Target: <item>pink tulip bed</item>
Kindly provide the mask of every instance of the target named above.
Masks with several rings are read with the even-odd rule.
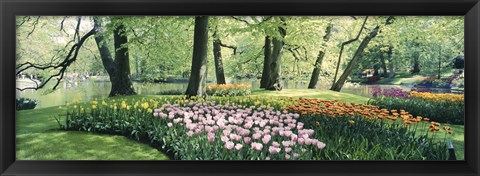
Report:
[[[74,105],[73,109],[69,107],[65,121],[59,123],[62,129],[128,136],[133,139],[156,147],[175,160],[442,160],[446,158],[446,149],[444,144],[432,141],[436,137],[426,133],[416,134],[400,124],[392,124],[375,121],[356,115],[350,117],[332,118],[327,115],[319,114],[311,114],[299,115],[296,111],[282,110],[277,106],[287,103],[295,103],[295,101],[278,101],[268,100],[267,105],[258,104],[261,98],[231,99],[221,104],[216,102],[224,101],[229,98],[224,97],[198,101],[179,98],[156,99],[137,101],[124,100],[120,103],[115,101],[98,103],[97,101],[92,102],[91,108]]]

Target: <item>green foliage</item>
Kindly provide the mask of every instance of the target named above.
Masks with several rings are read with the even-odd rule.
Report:
[[[217,85],[213,85],[207,86],[206,92],[208,96],[243,96],[250,95],[251,93],[251,85],[247,84],[215,84]]]
[[[309,115],[299,120],[305,123],[305,128],[314,128],[317,132],[315,137],[323,140],[328,146],[322,152],[320,157],[330,160],[447,160],[447,150],[445,142],[436,142],[432,136],[438,134],[423,132],[419,132],[424,128],[426,124],[415,124],[412,126],[405,127],[398,123],[390,123],[382,121],[370,120],[360,116],[340,118],[331,118],[325,115]],[[442,136],[443,131],[438,137]]]
[[[17,98],[16,101],[16,109],[17,111],[20,110],[34,109],[36,107],[37,103],[37,102],[38,101],[27,98]]]
[[[443,101],[431,100],[413,97],[406,99],[407,98],[384,97],[380,97],[378,98],[374,98],[369,100],[368,104],[374,105],[391,110],[394,109],[398,110],[398,111],[402,109],[408,112],[414,116],[421,116],[429,119],[433,121],[442,123],[459,124],[464,124],[464,102]]]

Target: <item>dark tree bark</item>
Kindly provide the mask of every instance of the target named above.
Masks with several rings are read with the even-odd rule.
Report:
[[[222,61],[221,50],[221,41],[217,34],[217,33],[216,29],[213,34],[213,39],[214,37],[213,44],[213,50],[215,66],[215,69],[217,84],[226,84],[224,72],[224,69]]]
[[[438,70],[438,79],[442,78],[441,77],[441,71],[442,57],[442,49],[440,45],[439,53],[439,57]]]
[[[354,67],[356,66],[358,60],[364,51],[364,50],[368,45],[369,42],[377,35],[380,28],[380,26],[376,26],[372,31],[370,31],[369,35],[365,36],[361,43],[355,52],[355,53],[352,59],[348,64],[342,75],[340,76],[339,80],[332,85],[331,90],[336,91],[340,91],[348,77],[348,76],[353,68]],[[387,19],[386,23],[387,25],[392,23],[391,20],[393,20],[393,16],[391,16]]]
[[[271,54],[272,53],[271,44],[271,40],[269,36],[267,36],[265,37],[264,54],[264,61],[262,75],[260,83],[260,88],[266,88],[266,87],[270,81],[269,78],[270,78],[269,74],[270,70]]]
[[[379,75],[380,64],[378,62],[376,57],[374,57],[373,60],[374,63],[373,67],[374,71],[373,76],[379,76],[380,74]]]
[[[200,97],[204,97],[205,95],[206,84],[207,70],[207,53],[208,45],[207,47],[208,41],[208,16],[196,16],[195,19],[194,40],[193,53],[192,61],[191,72],[187,89],[185,94],[189,97],[193,96]]]
[[[128,41],[127,35],[123,34],[125,30],[125,25],[119,25],[115,28],[114,33],[115,60],[113,60],[112,56],[104,39],[103,28],[100,21],[94,18],[94,27],[96,31],[95,40],[97,44],[103,64],[109,75],[110,80],[112,85],[109,97],[120,95],[131,95],[136,94],[133,87],[131,80],[129,62],[129,58],[128,49],[125,45]]]
[[[283,39],[284,39],[286,35],[286,30],[282,27],[284,26],[280,26],[279,28],[278,26],[278,31],[280,34],[282,39],[278,39],[274,37],[272,40],[273,50],[272,48],[271,60],[269,70],[269,81],[265,89],[268,90],[282,90],[281,71],[281,62],[282,52],[284,44]],[[281,17],[280,18],[282,22],[283,22],[285,27],[285,19]]]
[[[393,45],[392,47],[390,44],[389,49],[387,53],[389,65],[389,71],[388,76],[389,78],[393,78],[395,74],[394,70],[393,55]]]
[[[419,58],[418,58],[419,56],[415,57],[414,58],[414,62],[413,60],[414,64],[413,67],[412,74],[416,74],[420,72]]]
[[[321,66],[325,55],[326,45],[330,38],[333,25],[331,23],[327,26],[325,36],[323,37],[323,41],[324,41],[320,50],[319,51],[314,67],[310,81],[308,87],[310,89],[315,89],[318,81],[319,75],[321,71]]]
[[[382,72],[382,77],[388,77],[388,73],[386,64],[384,54],[382,54],[384,53],[380,54],[380,61]]]

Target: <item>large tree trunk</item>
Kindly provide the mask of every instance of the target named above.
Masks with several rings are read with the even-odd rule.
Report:
[[[269,81],[265,89],[268,90],[282,90],[281,69],[281,62],[282,52],[284,44],[283,39],[285,38],[286,34],[286,30],[282,27],[278,27],[279,32],[282,38],[282,40],[276,38],[274,37],[272,40],[273,47],[272,52],[270,65],[269,70],[270,68],[270,75]],[[285,22],[284,18],[280,17],[281,21],[285,23]]]
[[[213,50],[215,66],[215,69],[217,84],[226,84],[224,72],[224,69],[222,61],[221,50],[221,41],[219,37],[217,35],[217,31],[214,31],[213,36],[214,40],[213,41]]]
[[[191,68],[191,72],[187,89],[185,94],[189,97],[194,96],[201,97],[205,96],[206,83],[207,69],[207,53],[208,45],[207,47],[208,41],[208,16],[196,16],[195,19],[194,40],[192,64]]]
[[[438,71],[438,79],[442,78],[441,77],[441,71],[442,57],[442,49],[440,45],[439,56]]]
[[[327,26],[325,35],[323,38],[324,41],[320,50],[319,51],[316,62],[315,63],[311,78],[308,87],[310,89],[315,89],[318,81],[319,76],[321,69],[321,67],[325,53],[326,47],[326,45],[330,38],[333,25],[331,23]]]
[[[262,75],[260,83],[260,88],[266,88],[269,82],[270,82],[269,78],[271,77],[269,75],[270,69],[271,55],[272,51],[271,46],[271,40],[269,36],[267,36],[265,37],[264,54],[264,61]]]
[[[388,76],[389,78],[393,78],[395,74],[394,70],[393,55],[393,48],[390,44],[389,49],[387,53],[389,65],[389,72]]]
[[[133,87],[131,80],[129,62],[129,58],[128,49],[125,45],[128,41],[127,36],[121,32],[125,31],[124,25],[118,25],[114,31],[114,38],[115,60],[113,60],[112,56],[105,41],[104,42],[103,28],[100,21],[94,17],[94,27],[96,31],[95,40],[97,44],[103,64],[109,75],[110,80],[112,85],[109,97],[120,95],[131,95],[136,94]]]

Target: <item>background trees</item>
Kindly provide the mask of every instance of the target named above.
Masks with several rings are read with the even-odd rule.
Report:
[[[271,90],[280,90],[285,81],[295,82],[304,87],[340,90],[343,84],[366,70],[373,70],[374,75],[393,78],[397,73],[407,73],[438,76],[451,69],[454,57],[463,55],[463,17],[395,17],[394,22],[386,23],[388,17],[371,16],[367,19],[362,16],[323,17],[267,16],[226,16],[210,18],[208,25],[204,26],[208,34],[202,38],[202,48],[208,51],[201,54],[205,61],[205,84],[216,83],[233,83],[248,79],[258,82],[258,86]],[[53,87],[63,72],[65,77],[58,81],[67,80],[75,75],[96,76],[109,76],[115,87],[125,87],[119,94],[129,94],[135,91],[126,89],[132,85],[128,80],[153,82],[176,81],[186,81],[203,73],[193,73],[192,61],[195,50],[195,17],[102,17],[97,24],[94,17],[52,17],[18,16],[17,21],[17,77],[32,75],[39,87],[51,77],[52,82],[43,86]],[[66,67],[61,66],[39,69],[40,66],[58,65],[68,59]],[[122,75],[113,70],[120,68],[126,74]],[[106,58],[110,58],[117,64],[111,64]],[[89,35],[90,30],[102,28]],[[30,64],[37,66],[25,69]],[[113,83],[118,79],[122,84]],[[71,49],[81,43],[81,47]]]

